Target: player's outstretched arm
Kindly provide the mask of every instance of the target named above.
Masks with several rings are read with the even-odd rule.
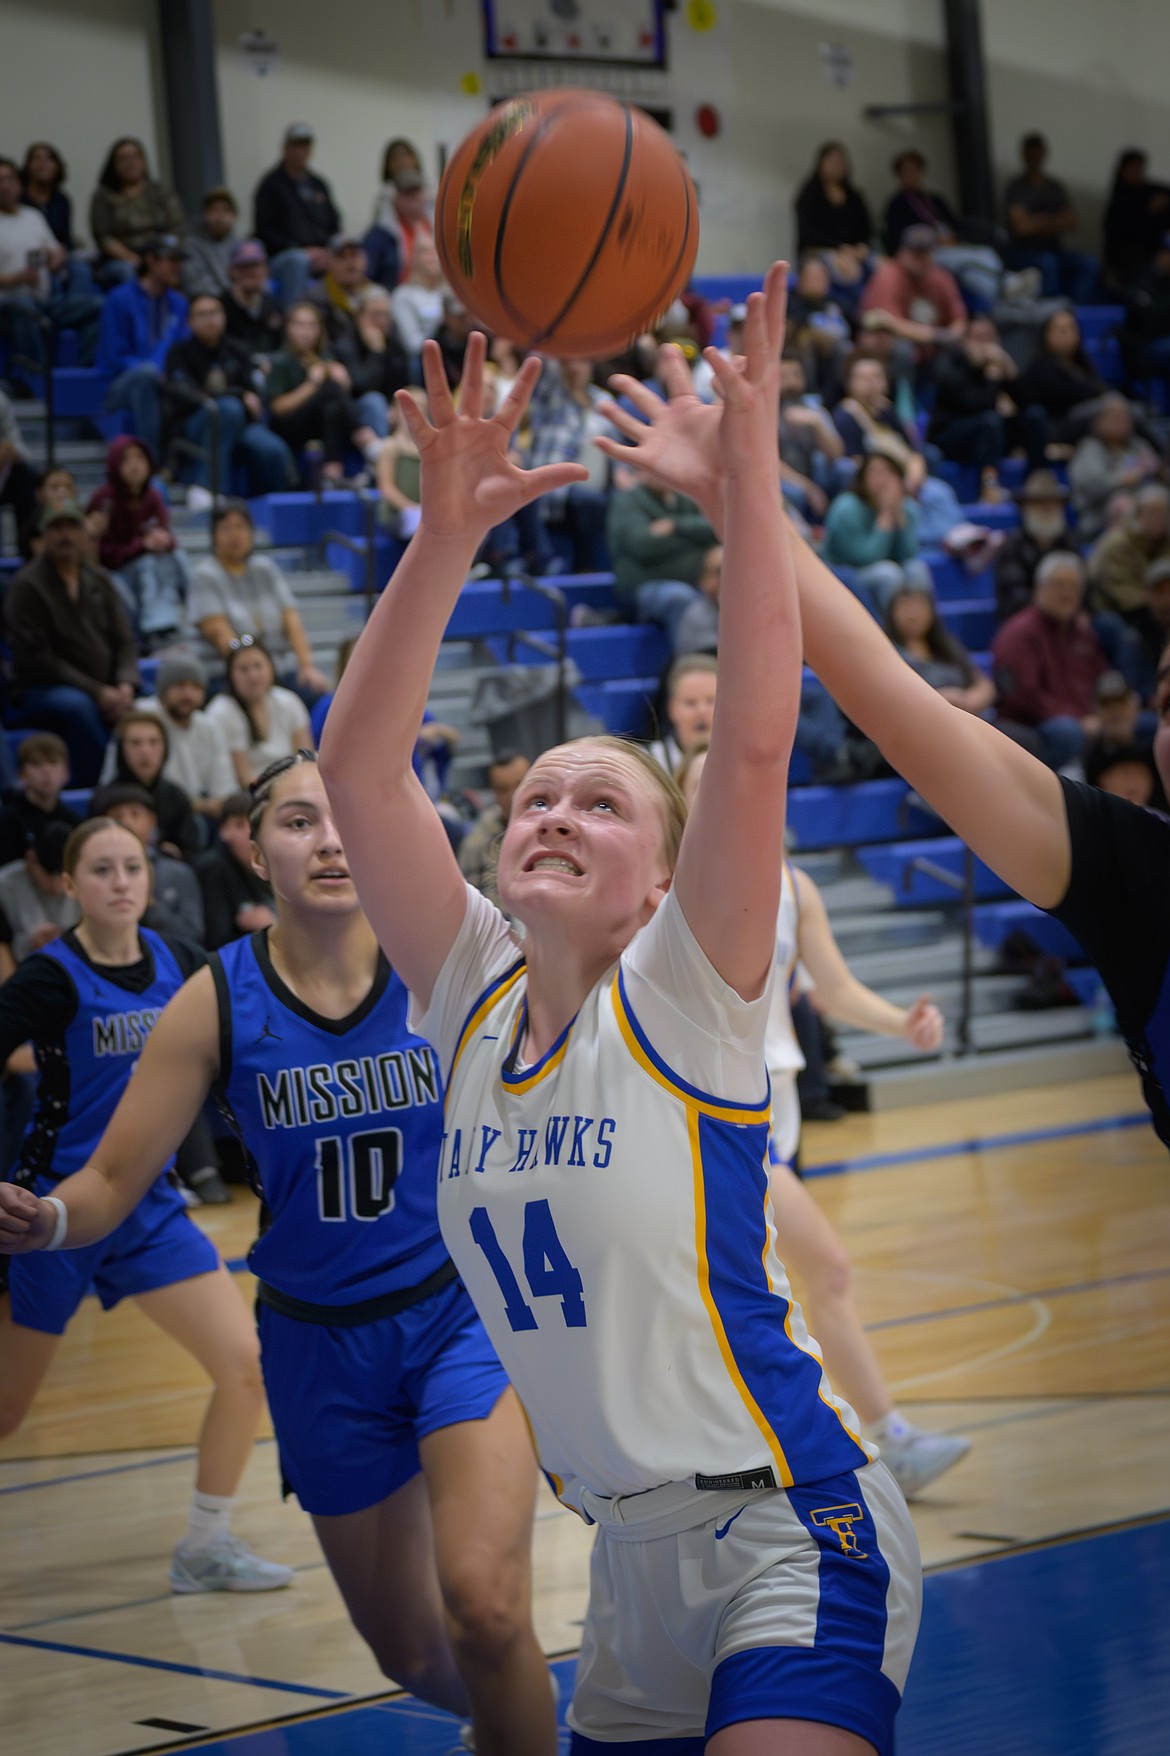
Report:
[[[211,972],[199,970],[170,1001],[154,1027],[119,1104],[88,1165],[56,1185],[53,1194],[64,1202],[68,1217],[64,1248],[77,1248],[97,1242],[116,1228],[142,1199],[197,1118],[219,1067],[218,1009]],[[50,1203],[13,1184],[0,1183],[0,1253],[11,1254],[44,1248],[54,1236],[58,1213]]]
[[[798,714],[802,660],[799,610],[781,496],[777,447],[780,354],[783,342],[787,268],[780,263],[770,271],[764,294],[752,294],[745,323],[746,356],[739,369],[711,350],[707,353],[720,385],[719,450],[723,496],[724,555],[720,615],[720,683],[703,783],[685,832],[674,882],[680,903],[697,941],[726,982],[747,1000],[760,995],[773,960],[782,866],[787,773]]]
[[[1053,907],[1066,893],[1070,872],[1070,843],[1062,793],[1057,776],[986,722],[951,705],[912,671],[854,596],[793,531],[790,539],[797,579],[805,656],[841,708],[878,746],[888,761],[1004,881],[1040,907]],[[614,379],[614,385],[643,415],[640,421],[610,402],[604,410],[633,445],[596,441],[611,456],[696,500],[718,530],[724,518],[718,408],[702,404],[694,395],[687,366],[678,350],[667,350],[663,368],[671,398],[667,404],[629,378]]]
[[[793,868],[799,908],[798,954],[814,983],[819,1004],[836,1019],[857,1029],[878,1034],[902,1037],[923,1052],[934,1052],[941,1046],[945,1023],[939,1010],[925,995],[911,1008],[897,1007],[860,982],[848,966],[835,939],[821,893],[812,879],[803,871]]]
[[[362,904],[385,951],[418,1002],[424,1005],[462,923],[466,900],[465,884],[439,818],[413,772],[411,760],[440,643],[477,549],[488,531],[544,492],[585,479],[583,466],[566,464],[525,471],[511,461],[508,450],[541,370],[537,359],[526,360],[511,392],[492,419],[483,419],[485,337],[475,331],[469,340],[458,411],[446,381],[439,347],[431,340],[424,345],[423,363],[430,417],[403,391],[397,401],[421,456],[421,521],[355,648],[331,707],[321,747],[320,766]]]

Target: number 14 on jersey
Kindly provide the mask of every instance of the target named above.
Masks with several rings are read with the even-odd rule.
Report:
[[[523,1271],[533,1298],[558,1296],[566,1328],[585,1327],[587,1322],[582,1277],[570,1261],[559,1238],[547,1199],[526,1202],[522,1238]],[[479,1205],[470,1214],[470,1232],[486,1258],[503,1296],[505,1312],[513,1332],[538,1329],[537,1316],[524,1298],[517,1276],[497,1237],[487,1209]]]

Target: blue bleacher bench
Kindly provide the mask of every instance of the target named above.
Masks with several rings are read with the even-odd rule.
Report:
[[[904,838],[909,834],[928,837],[934,830],[942,835],[944,826],[911,801],[910,790],[904,781],[896,777],[841,786],[807,786],[794,791],[788,799],[788,825],[798,857],[800,851],[845,845],[854,846]]]
[[[1028,934],[1043,952],[1058,956],[1071,964],[1082,965],[1086,962],[1085,954],[1078,942],[1064,925],[1023,899],[1015,898],[1005,901],[978,904],[974,912],[975,931],[980,943],[996,951],[1013,931],[1021,930]]]
[[[942,879],[917,869],[914,862],[923,858],[960,881],[964,877],[965,849],[959,837],[943,836],[896,842],[885,846],[857,848],[857,858],[871,878],[891,886],[896,907],[916,907],[958,902],[960,893]],[[981,861],[976,859],[974,873],[975,896],[982,901],[1009,895],[1009,887]]]

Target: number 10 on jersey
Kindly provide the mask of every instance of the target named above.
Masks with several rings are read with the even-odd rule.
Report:
[[[319,1215],[324,1222],[343,1222],[349,1217],[362,1221],[374,1221],[393,1208],[394,1200],[393,1189],[401,1167],[403,1136],[399,1129],[383,1129],[354,1134],[346,1139],[336,1136],[319,1138],[316,1145]]]

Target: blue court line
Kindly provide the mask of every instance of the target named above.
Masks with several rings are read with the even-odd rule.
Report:
[[[855,1171],[863,1171],[1014,1147],[1152,1125],[1147,1111],[1107,1118],[1101,1118],[1069,1125],[1017,1131],[1000,1135],[973,1136],[965,1140],[857,1157],[808,1166],[802,1164],[801,1173],[804,1179]]]
[[[349,1698],[347,1692],[271,1679],[250,1676],[171,1661],[166,1661],[72,1644],[36,1639],[0,1632],[0,1643],[174,1673],[312,1697],[324,1700],[344,1700]]]
[[[1110,1287],[1170,1277],[1170,1268],[1157,1268],[1084,1282],[1037,1289],[954,1307],[908,1314],[866,1324],[867,1332],[955,1317],[1029,1303],[1035,1300],[1053,1299]]]

